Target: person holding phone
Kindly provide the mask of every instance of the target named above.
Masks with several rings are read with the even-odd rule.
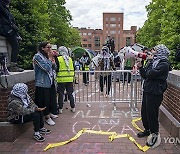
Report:
[[[14,124],[21,124],[31,122],[33,122],[34,128],[34,134],[33,136],[35,140],[41,142],[45,141],[45,138],[41,135],[44,134],[48,134],[52,132],[44,127],[44,123],[42,111],[44,111],[46,107],[40,108],[36,105],[28,94],[28,87],[26,84],[22,83],[18,83],[14,85],[8,100],[8,121]]]

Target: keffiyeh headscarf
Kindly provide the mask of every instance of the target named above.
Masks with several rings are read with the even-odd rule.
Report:
[[[110,69],[110,60],[111,56],[109,52],[109,48],[107,46],[103,46],[105,47],[102,47],[102,49],[100,53],[100,59],[101,57],[104,61],[104,70]]]
[[[23,104],[24,107],[28,107],[30,102],[30,96],[28,94],[28,86],[26,84],[22,83],[18,83],[14,85],[12,90],[11,93],[13,95],[20,98],[22,100]]]
[[[58,48],[59,56],[60,54],[63,58],[64,59],[67,70],[70,71],[69,62],[69,53],[67,47],[63,46],[62,46]]]
[[[168,57],[170,53],[169,49],[163,44],[161,44],[154,47],[154,48],[157,52],[158,53],[154,54],[153,63],[153,68],[155,68],[161,59],[168,59]]]

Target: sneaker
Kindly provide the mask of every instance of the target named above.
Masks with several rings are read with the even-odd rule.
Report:
[[[58,118],[58,115],[53,115],[55,114],[50,113],[50,117],[53,119]]]
[[[47,124],[52,126],[55,125],[55,122],[50,118],[46,119],[45,121]]]
[[[71,108],[71,112],[75,113],[75,108]]]
[[[39,131],[40,134],[50,134],[51,132],[51,130],[49,130],[43,127],[43,129],[42,127]]]
[[[160,133],[153,133],[148,136],[146,145],[152,148],[154,148],[160,145],[161,141]]]
[[[150,131],[148,130],[144,130],[143,132],[139,132],[137,135],[137,137],[141,138],[147,136],[151,135],[150,134]]]
[[[41,136],[40,132],[39,134],[34,134],[34,139],[39,142],[44,142],[45,140],[45,138]]]
[[[59,109],[59,113],[62,114],[63,110],[64,109]]]

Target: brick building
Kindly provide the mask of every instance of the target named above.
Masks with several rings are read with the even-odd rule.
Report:
[[[137,26],[131,26],[131,29],[129,30],[123,30],[123,13],[103,13],[103,29],[99,29],[83,28],[78,28],[79,32],[80,32],[81,40],[82,47],[90,49],[94,51],[99,51],[105,42],[106,39],[108,35],[112,38],[114,39],[115,45],[115,50],[119,51],[121,47],[135,43],[135,35],[137,30]]]

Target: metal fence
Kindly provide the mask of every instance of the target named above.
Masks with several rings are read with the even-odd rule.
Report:
[[[75,77],[76,79],[74,88],[75,90],[74,92],[75,102],[84,103],[109,102],[113,104],[114,104],[114,108],[115,110],[118,103],[128,103],[132,110],[137,108],[137,103],[141,101],[142,97],[141,79],[139,75],[135,74],[134,74],[129,70],[104,71],[99,71],[95,70],[97,71],[76,71],[75,73]],[[104,87],[100,89],[100,83],[101,81],[101,86],[104,85]],[[108,96],[108,86],[110,90],[109,95]],[[86,81],[87,78],[87,83]]]

